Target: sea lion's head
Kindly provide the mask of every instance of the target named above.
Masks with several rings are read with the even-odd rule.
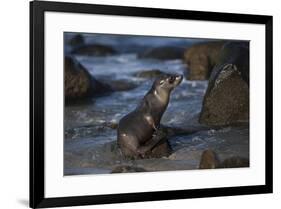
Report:
[[[174,88],[180,84],[183,78],[183,76],[182,75],[172,74],[165,74],[156,79],[154,83],[154,86],[158,92],[165,91],[169,92],[173,90]]]

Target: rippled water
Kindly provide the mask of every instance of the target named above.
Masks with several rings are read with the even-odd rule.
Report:
[[[169,139],[173,152],[170,156],[156,159],[127,160],[122,157],[116,146],[116,130],[111,128],[106,125],[111,123],[116,124],[125,115],[134,109],[146,93],[151,87],[153,80],[138,78],[134,76],[137,72],[141,72],[146,70],[157,69],[166,72],[183,74],[185,67],[181,60],[161,61],[150,59],[138,59],[135,54],[124,54],[120,55],[105,57],[94,57],[80,56],[76,57],[90,72],[95,78],[105,80],[127,80],[138,85],[138,87],[132,90],[115,92],[106,96],[94,98],[89,102],[67,106],[65,108],[64,170],[64,175],[110,173],[116,166],[121,165],[137,166],[149,171],[196,169],[198,165],[202,151],[209,148],[214,149],[222,158],[237,155],[248,158],[249,148],[249,134],[248,127],[228,127],[217,130],[204,130],[191,135],[174,136]],[[185,80],[173,91],[167,110],[163,116],[161,123],[165,125],[181,127],[197,124],[198,115],[201,109],[203,97],[207,87],[207,81],[189,81]]]

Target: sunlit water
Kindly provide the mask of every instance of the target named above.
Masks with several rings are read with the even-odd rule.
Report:
[[[159,69],[165,72],[183,74],[185,67],[181,60],[161,61],[150,59],[138,59],[135,54],[125,54],[116,56],[102,57],[94,57],[80,56],[76,57],[90,72],[95,78],[107,81],[114,80],[127,80],[135,83],[139,86],[132,90],[115,92],[110,95],[94,98],[90,102],[66,106],[64,123],[65,127],[64,154],[64,175],[110,173],[116,166],[121,165],[137,166],[149,171],[196,169],[199,163],[201,152],[212,147],[222,158],[232,156],[237,156],[248,157],[249,149],[249,132],[247,127],[228,127],[218,130],[211,129],[198,132],[190,135],[174,136],[169,139],[173,152],[170,156],[156,159],[134,160],[127,160],[123,158],[116,146],[116,130],[103,125],[106,123],[118,123],[120,118],[132,111],[151,87],[153,80],[147,79],[137,78],[135,74],[142,71],[154,69]],[[202,102],[207,86],[207,81],[190,81],[185,80],[173,91],[167,110],[163,116],[161,123],[165,125],[180,127],[197,124],[198,114],[200,113]]]

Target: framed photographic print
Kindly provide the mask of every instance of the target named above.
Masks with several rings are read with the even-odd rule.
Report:
[[[86,4],[32,1],[30,5],[30,207],[34,208],[162,200],[265,193],[273,192],[272,158],[272,16],[161,9]]]

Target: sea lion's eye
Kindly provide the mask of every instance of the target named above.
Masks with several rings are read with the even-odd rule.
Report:
[[[175,76],[171,76],[169,79],[169,83],[172,84],[175,80]]]
[[[164,80],[161,80],[160,83],[161,86],[164,82]]]

